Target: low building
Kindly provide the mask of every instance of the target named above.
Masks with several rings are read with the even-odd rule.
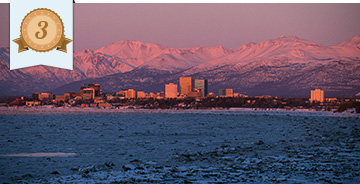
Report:
[[[39,93],[38,96],[38,100],[43,101],[52,100],[54,96],[52,93]]]
[[[246,95],[238,93],[234,93],[233,96],[236,97],[242,98],[246,98],[249,96],[247,95]]]
[[[261,96],[255,96],[255,98],[265,98],[263,99],[273,98],[269,95],[263,95]]]
[[[203,93],[202,93],[201,89],[196,88],[195,87],[192,91],[188,92],[187,97],[194,98],[201,98]]]
[[[63,102],[68,102],[68,100],[69,100],[71,96],[70,93],[66,93],[63,95],[57,95],[55,98],[55,100],[57,103],[62,101]]]
[[[209,92],[211,93],[208,93],[207,97],[210,98],[215,98],[216,96],[213,92]]]
[[[122,90],[116,93],[116,95],[121,96],[119,97],[123,97],[127,99],[135,99],[136,97],[136,91],[132,89],[126,89]]]
[[[89,107],[89,104],[81,104],[80,108],[81,107]]]
[[[165,92],[161,91],[163,92],[158,92],[156,95],[156,99],[164,99],[165,97]]]
[[[115,100],[119,99],[119,97],[111,95],[107,95],[109,96],[106,96],[106,100],[109,101]]]
[[[41,102],[39,101],[26,101],[25,105],[28,106],[37,106],[41,105]]]
[[[94,103],[105,103],[106,102],[105,97],[95,97],[94,99]]]
[[[110,107],[113,106],[109,103],[100,103],[99,102],[98,107]]]
[[[116,95],[118,95],[120,97],[125,97],[126,95],[127,90],[122,90],[116,93]]]
[[[77,96],[74,98],[76,102],[77,101],[84,99],[82,97],[82,96]]]
[[[74,98],[78,96],[81,96],[80,93],[72,92],[68,93],[70,94],[70,98]]]
[[[98,107],[98,104],[94,103],[90,103],[89,106],[90,107]]]
[[[143,91],[138,91],[137,94],[137,98],[146,98],[147,94]]]
[[[337,101],[337,98],[326,98],[325,101],[328,102],[333,102]]]
[[[155,99],[156,98],[156,94],[152,92],[150,92],[149,95],[149,97]]]
[[[39,94],[41,93],[37,92],[33,94],[32,95],[32,99],[35,100],[39,100]]]
[[[233,89],[229,88],[225,89],[219,89],[219,96],[222,97],[233,97]]]

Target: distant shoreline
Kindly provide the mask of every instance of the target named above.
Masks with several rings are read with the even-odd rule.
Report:
[[[360,116],[360,114],[355,112],[347,111],[341,113],[330,111],[319,111],[308,109],[291,109],[269,108],[242,108],[214,109],[216,108],[208,109],[133,109],[125,107],[118,109],[107,108],[89,107],[81,108],[83,107],[64,107],[42,106],[37,107],[0,107],[0,115],[11,115],[34,114],[63,114],[92,113],[152,113],[156,114],[161,113],[220,113],[256,113],[267,114],[265,113],[281,114],[288,113],[302,115],[300,114],[309,115],[320,115],[343,116]]]

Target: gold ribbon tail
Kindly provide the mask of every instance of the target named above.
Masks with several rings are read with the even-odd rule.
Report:
[[[20,38],[13,40],[15,43],[19,45],[18,52],[18,53],[29,50],[29,48],[25,41],[24,40],[22,36],[20,36]]]
[[[59,43],[57,47],[57,50],[67,53],[67,46],[66,48],[67,44],[70,44],[68,43],[72,42],[72,40],[64,37],[63,35],[63,37]]]

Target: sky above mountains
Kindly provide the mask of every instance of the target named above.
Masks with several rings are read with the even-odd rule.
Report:
[[[138,40],[152,43],[156,43],[172,47],[212,46],[221,45],[225,47],[234,48],[251,41],[259,42],[284,35],[296,35],[305,39],[329,46],[338,44],[343,41],[360,34],[360,27],[358,23],[360,4],[74,4],[74,45],[75,51],[82,50],[86,48],[95,49],[122,40]],[[9,46],[9,4],[0,4],[0,46]]]

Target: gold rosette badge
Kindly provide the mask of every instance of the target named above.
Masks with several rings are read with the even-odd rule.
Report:
[[[40,8],[32,11],[26,15],[21,24],[21,34],[19,39],[12,40],[19,45],[18,53],[31,49],[38,52],[47,52],[55,49],[67,53],[66,45],[73,40],[65,38],[64,31],[64,26],[60,16],[53,11],[49,9]]]

